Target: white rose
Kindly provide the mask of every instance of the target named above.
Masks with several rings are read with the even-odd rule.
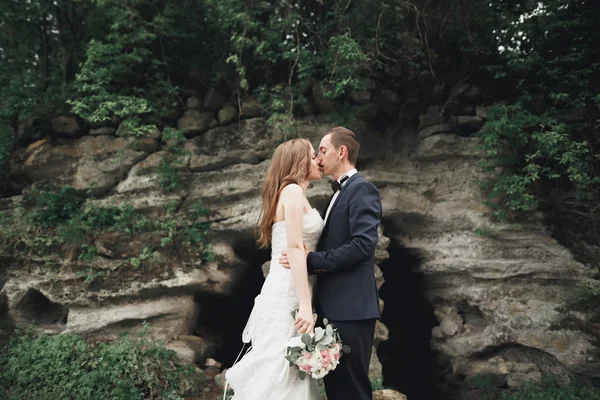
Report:
[[[309,362],[308,363],[311,367],[311,369],[317,369],[321,368],[322,364],[322,360],[321,360],[318,358],[313,356]]]
[[[315,371],[311,374],[313,378],[317,379],[321,379],[322,378],[326,375],[327,375],[328,371],[321,369]]]

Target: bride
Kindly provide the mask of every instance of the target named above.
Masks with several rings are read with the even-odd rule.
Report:
[[[311,297],[311,293],[306,264],[305,245],[310,249],[315,249],[324,225],[321,215],[310,205],[305,194],[310,182],[321,178],[314,148],[307,139],[294,139],[280,144],[275,151],[262,188],[262,208],[258,243],[265,248],[270,242],[272,249],[270,271],[258,296],[242,336],[243,343],[252,342],[252,346],[245,356],[226,373],[227,382],[234,390],[233,400],[315,400],[320,398],[317,381],[310,378],[300,380],[297,368],[291,368],[285,357],[287,344],[290,338],[313,330],[314,326]],[[278,260],[282,252],[287,252],[290,270],[280,266]],[[292,311],[299,310],[294,321]]]

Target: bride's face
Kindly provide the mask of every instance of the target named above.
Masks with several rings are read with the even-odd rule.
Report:
[[[317,158],[316,153],[312,145],[311,146],[311,165],[309,175],[308,174],[307,180],[312,181],[321,179],[321,173],[319,167]]]

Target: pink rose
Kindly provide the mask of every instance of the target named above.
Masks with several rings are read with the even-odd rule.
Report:
[[[306,364],[307,365],[301,365],[299,366],[300,370],[305,371],[303,372],[309,373],[311,370],[311,366]]]

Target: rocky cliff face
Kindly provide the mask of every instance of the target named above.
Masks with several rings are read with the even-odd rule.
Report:
[[[515,386],[526,380],[538,380],[543,372],[600,376],[600,361],[594,335],[584,328],[586,315],[568,309],[568,305],[577,295],[576,283],[591,274],[552,238],[542,222],[508,226],[492,222],[479,189],[477,138],[469,136],[485,122],[485,110],[467,101],[477,96],[468,88],[462,91],[466,104],[453,109],[454,116],[442,118],[440,109],[433,107],[421,115],[419,129],[390,127],[384,132],[373,130],[363,119],[347,122],[362,142],[360,173],[379,187],[385,212],[378,256],[383,274],[378,277],[385,303],[383,322],[389,326],[389,339],[379,350],[386,382],[404,384],[394,374],[411,370],[410,343],[399,343],[409,337],[412,329],[427,326],[418,338],[438,362],[435,368],[445,384],[469,389],[478,374],[491,376],[497,386]],[[159,250],[149,267],[138,269],[124,266],[124,261],[139,256],[147,244],[160,239],[149,234],[125,235],[114,233],[99,236],[94,243],[99,255],[89,262],[60,256],[33,259],[24,254],[4,258],[7,278],[1,293],[9,318],[19,325],[33,324],[50,333],[70,332],[108,339],[149,320],[154,336],[166,338],[184,360],[202,363],[209,357],[218,357],[227,364],[238,349],[241,330],[262,281],[260,267],[270,256],[255,249],[254,231],[259,209],[259,191],[272,149],[285,137],[270,128],[257,110],[245,105],[247,119],[236,120],[235,110],[196,111],[197,101],[188,101],[189,109],[178,124],[186,136],[184,156],[172,165],[182,176],[182,186],[166,194],[156,176],[171,143],[161,143],[161,130],[142,138],[119,137],[115,128],[97,128],[80,137],[36,142],[14,154],[13,177],[25,187],[50,181],[89,193],[86,206],[131,204],[138,212],[153,220],[163,220],[168,206],[183,220],[190,219],[198,200],[210,211],[202,219],[212,224],[209,236],[215,257],[204,261],[194,248],[176,243]],[[296,134],[317,144],[325,130],[335,125],[325,117],[313,116],[298,120]],[[331,191],[325,179],[309,188],[309,200],[318,208],[324,208]],[[87,270],[103,272],[102,277],[87,285],[78,273]],[[21,202],[21,196],[1,200],[0,210],[15,209]],[[423,283],[417,290],[408,288],[403,278],[409,272]],[[408,311],[411,301],[426,306],[430,316]],[[377,342],[388,340],[387,328],[379,326]],[[373,359],[373,377],[382,373],[377,360]],[[402,251],[417,255],[410,261],[397,255]],[[432,371],[418,367],[415,373],[428,374]]]

